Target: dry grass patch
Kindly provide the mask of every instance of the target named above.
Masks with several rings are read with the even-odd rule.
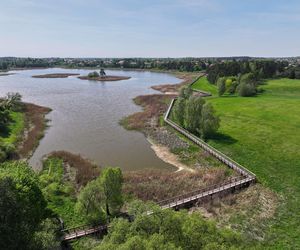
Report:
[[[201,170],[193,172],[171,172],[155,170],[132,171],[124,173],[124,183],[123,190],[125,194],[132,196],[145,201],[150,200],[155,202],[170,198],[175,196],[180,195],[199,189],[222,182],[230,178],[227,170],[222,168],[213,168],[211,169]]]
[[[277,209],[280,202],[280,198],[275,193],[259,184],[258,184],[248,187],[250,188],[245,189],[238,193],[228,195],[220,199],[216,199],[209,203],[201,204],[201,207],[193,208],[192,211],[198,211],[200,210],[203,215],[208,218],[214,218],[221,227],[226,226],[241,232],[252,239],[260,240],[264,240],[266,230],[270,225],[271,220],[275,215]]]

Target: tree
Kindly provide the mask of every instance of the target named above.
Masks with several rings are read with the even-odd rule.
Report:
[[[219,117],[215,115],[215,112],[212,105],[209,103],[207,103],[203,106],[202,111],[202,119],[200,128],[201,132],[202,138],[206,139],[216,133],[216,132],[219,128]]]
[[[102,77],[106,76],[106,74],[103,68],[100,70],[100,76]]]
[[[184,87],[180,89],[179,97],[184,99],[188,99],[191,95],[192,97],[193,91],[189,85],[188,87]]]
[[[293,68],[291,71],[290,69],[289,76],[287,76],[291,79],[295,79],[296,77],[295,71]]]
[[[61,243],[60,235],[59,234],[60,231],[59,224],[53,219],[46,218],[41,224],[41,229],[37,232],[35,234],[34,239],[35,237],[35,241],[36,249],[42,250],[41,249],[49,250],[52,249],[60,249]]]
[[[95,72],[91,72],[88,74],[88,78],[96,78],[100,76],[98,72],[94,71]]]
[[[102,171],[101,176],[101,183],[103,188],[105,199],[105,207],[107,216],[114,215],[116,215],[119,211],[123,204],[122,189],[123,178],[122,173],[120,168],[113,168],[109,167],[111,168],[106,168]]]
[[[246,240],[233,231],[218,228],[214,222],[205,220],[197,213],[190,214],[185,211],[176,212],[172,210],[162,210],[157,207],[150,216],[143,213],[136,214],[135,220],[131,223],[123,219],[114,219],[111,227],[108,233],[104,238],[101,244],[95,248],[99,250],[114,249],[120,250],[127,249],[149,249],[166,250],[193,249],[242,249],[246,248]],[[255,244],[252,249],[255,249]]]
[[[39,225],[46,213],[46,202],[40,189],[38,179],[34,172],[26,163],[20,162],[12,162],[8,163],[4,163],[0,165],[0,234],[1,238],[0,243],[0,249],[19,249],[22,245],[22,249],[32,249],[34,244],[34,233],[39,229]]]
[[[186,128],[191,132],[196,134],[200,134],[200,130],[199,129],[201,121],[201,115],[202,106],[204,105],[205,101],[203,98],[199,97],[191,97],[187,100],[186,104],[185,113],[185,128]]]
[[[218,95],[221,96],[225,93],[226,89],[226,85],[225,84],[226,78],[222,77],[218,79],[217,83],[218,91]]]
[[[180,126],[184,126],[185,116],[185,111],[184,113],[186,101],[184,98],[180,97],[176,100],[174,107],[173,106],[174,114],[173,112],[175,120],[177,121]]]
[[[254,86],[250,84],[248,84],[244,82],[243,82],[238,85],[237,89],[239,96],[245,97],[249,97],[254,95],[256,94],[256,90]]]
[[[94,223],[98,224],[105,221],[105,217],[104,202],[105,200],[104,191],[100,181],[100,178],[97,179],[89,182],[80,192],[76,205],[76,211],[83,216],[88,223]]]

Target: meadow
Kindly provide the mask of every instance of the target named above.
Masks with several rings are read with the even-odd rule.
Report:
[[[200,78],[191,88],[212,92],[213,96],[206,99],[212,103],[221,120],[220,128],[218,134],[212,139],[208,141],[210,145],[215,147],[235,160],[245,166],[256,174],[260,183],[276,192],[281,198],[281,204],[278,209],[275,217],[270,223],[265,242],[269,246],[276,247],[280,249],[298,249],[300,245],[300,139],[300,81],[287,79],[274,79],[265,81],[264,85],[261,84],[259,94],[255,97],[246,97],[228,96],[218,97],[216,86],[209,84],[206,78]]]

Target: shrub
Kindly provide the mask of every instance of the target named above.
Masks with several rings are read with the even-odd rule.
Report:
[[[226,79],[223,77],[221,78],[219,78],[217,82],[218,90],[218,95],[221,96],[225,93],[226,89],[225,83]]]
[[[245,83],[246,82],[242,82],[238,87],[238,92],[239,96],[245,97],[254,96],[256,93],[256,89],[253,85]]]
[[[90,72],[88,75],[89,78],[95,78],[100,76],[98,72],[94,71],[95,72]]]

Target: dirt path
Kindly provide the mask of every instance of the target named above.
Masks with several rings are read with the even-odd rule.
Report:
[[[178,156],[170,152],[169,148],[165,146],[153,143],[150,139],[147,140],[151,143],[151,147],[154,151],[157,156],[165,162],[170,164],[174,166],[179,169],[176,172],[182,171],[195,172],[195,170],[187,166],[179,161]]]

